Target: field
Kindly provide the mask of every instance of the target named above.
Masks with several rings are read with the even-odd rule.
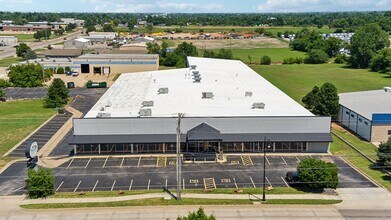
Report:
[[[248,57],[250,55],[252,59],[252,62],[257,64],[260,62],[260,58],[265,55],[269,56],[271,59],[273,64],[274,63],[282,63],[284,58],[291,57],[300,57],[304,58],[306,55],[306,53],[298,51],[291,50],[290,48],[254,48],[252,49],[232,49],[233,54],[235,58],[239,58],[241,60],[246,63],[249,63],[250,61]]]
[[[49,109],[44,108],[42,100],[32,100],[27,101],[11,101],[4,103],[0,103],[0,155],[3,155],[5,153],[20,141],[44,122],[55,113],[55,110]]]
[[[268,66],[262,65],[251,65],[253,69],[288,95],[297,101],[301,103],[301,98],[307,94],[314,86],[321,86],[323,83],[328,82],[333,83],[337,88],[339,93],[380,89],[386,86],[389,86],[391,79],[390,75],[371,72],[365,69],[351,69],[341,64],[331,64],[311,65],[303,64],[299,65],[272,65]]]
[[[1,59],[0,60],[0,67],[8,67],[15,63],[17,63],[21,61],[21,58],[9,57]]]

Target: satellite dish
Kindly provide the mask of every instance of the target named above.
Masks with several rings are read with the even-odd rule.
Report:
[[[27,158],[31,158],[29,159],[35,158],[37,154],[39,149],[38,144],[36,141],[31,141],[31,143],[30,141],[26,147],[25,152],[26,159]]]

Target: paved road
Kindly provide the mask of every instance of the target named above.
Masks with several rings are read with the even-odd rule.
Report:
[[[54,39],[36,43],[37,42],[28,43],[32,50],[43,48],[49,45],[60,43],[65,41],[64,38],[68,39],[66,40],[75,39],[77,36],[83,32],[80,30],[77,31]],[[8,48],[2,52],[0,52],[0,59],[12,56],[14,56],[16,51],[15,48],[11,47],[12,48]]]

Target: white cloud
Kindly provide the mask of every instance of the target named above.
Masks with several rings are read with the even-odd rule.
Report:
[[[373,0],[267,0],[265,3],[258,5],[258,10],[261,12],[306,12],[313,11],[317,12],[340,11],[352,11],[356,10],[360,11],[365,10],[387,10],[383,7],[387,6],[390,7],[390,0],[383,0],[379,1]]]

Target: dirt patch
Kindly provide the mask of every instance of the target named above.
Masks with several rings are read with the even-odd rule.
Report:
[[[202,49],[208,49],[231,48],[243,49],[260,48],[287,48],[289,47],[288,43],[279,40],[274,38],[263,37],[259,37],[261,38],[247,39],[214,39],[206,40],[208,39],[200,40],[201,39],[193,40],[167,40],[171,43],[176,45],[180,43],[185,41],[189,43],[193,43],[197,48]]]

